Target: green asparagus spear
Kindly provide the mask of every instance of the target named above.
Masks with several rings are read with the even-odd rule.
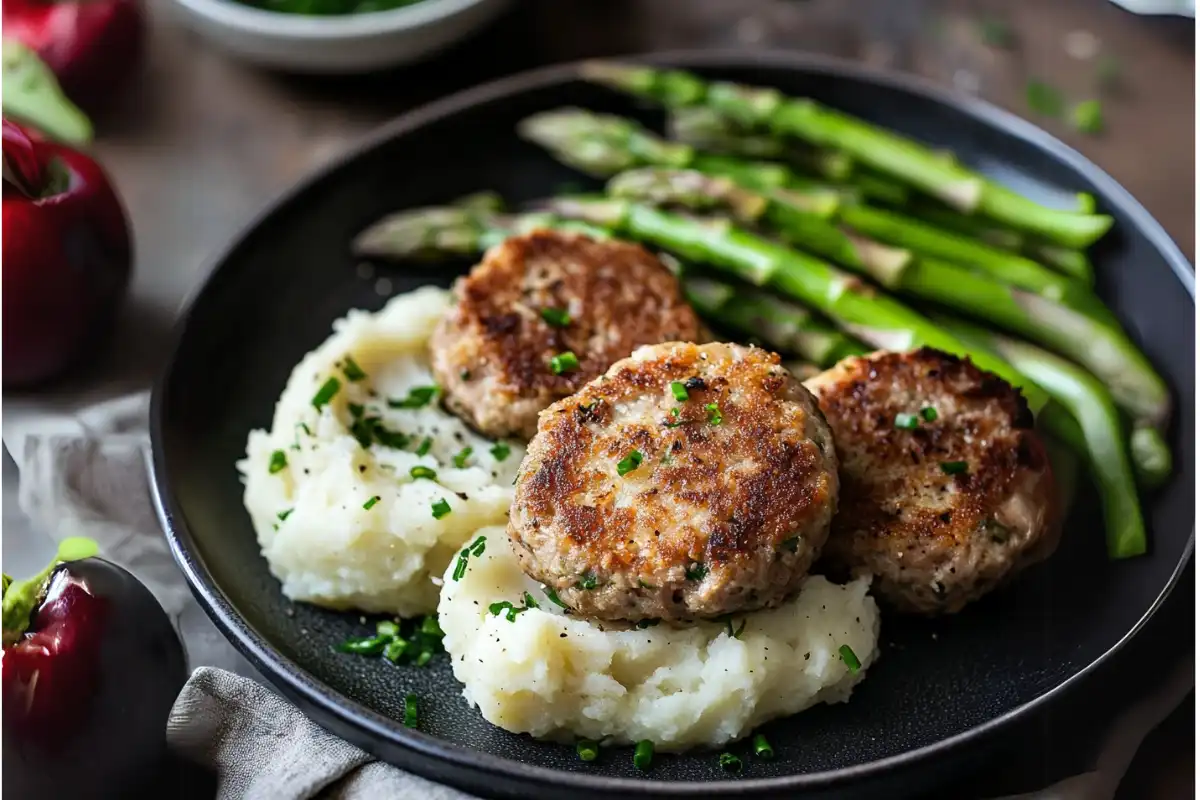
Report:
[[[807,360],[826,367],[831,366],[847,356],[864,354],[868,349],[815,316],[805,308],[760,290],[685,272],[681,281],[686,298],[701,315],[732,330],[757,337],[773,349],[798,355]]]
[[[663,104],[669,108],[705,105],[745,126],[769,128],[779,134],[794,136],[814,145],[844,150],[856,161],[919,189],[964,213],[977,214],[1069,247],[1083,248],[1095,241],[1111,227],[1112,217],[1050,209],[1012,191],[910,139],[806,99],[792,99],[775,90],[722,82],[709,83],[688,72],[592,61],[581,72],[587,80]]]
[[[845,154],[835,150],[801,151],[792,144],[778,137],[751,132],[737,125],[727,118],[706,107],[695,106],[673,109],[668,117],[668,134],[673,140],[684,143],[700,151],[744,158],[784,161],[833,181],[845,181],[853,172],[853,161]]]
[[[863,235],[884,243],[906,248],[919,255],[935,257],[963,265],[985,273],[1004,283],[1037,293],[1089,313],[1098,313],[1099,318],[1110,321],[1110,317],[1098,300],[1083,284],[1021,256],[988,246],[974,239],[945,230],[899,213],[859,205],[840,208],[839,219]]]
[[[728,177],[747,187],[762,189],[790,187],[797,192],[796,202],[805,204],[808,210],[826,217],[834,213],[840,200],[838,193],[822,186],[800,180],[784,165],[772,162],[750,161],[717,155],[700,154],[688,145],[664,140],[632,120],[575,108],[562,108],[529,116],[519,124],[518,131],[522,137],[546,149],[557,159],[577,169],[597,177],[609,177],[627,169],[643,166],[690,168],[708,174]]]
[[[856,170],[850,181],[859,188],[863,197],[893,206],[901,206],[907,203],[911,197],[907,187],[891,180],[865,171],[860,168]]]
[[[1120,416],[1103,384],[1078,366],[1029,344],[999,335],[960,320],[938,317],[939,322],[963,339],[977,342],[994,350],[1035,381],[1070,412],[1078,423],[1087,448],[1089,465],[1099,485],[1105,520],[1108,555],[1115,559],[1140,555],[1146,551],[1145,530],[1129,458],[1125,448]]]
[[[609,184],[610,195],[657,204],[679,204],[699,210],[727,207],[740,221],[765,221],[792,242],[873,278],[886,287],[920,299],[933,301],[1031,338],[1079,361],[1110,385],[1119,402],[1139,420],[1153,426],[1164,422],[1170,409],[1167,388],[1147,360],[1111,318],[1111,314],[1070,295],[1062,305],[946,261],[904,258],[903,251],[873,250],[818,219],[807,218],[790,208],[778,192],[769,195],[748,190],[686,170],[638,169],[614,177]],[[1044,274],[1069,284],[1070,280],[1044,269]],[[893,216],[872,210],[890,224]],[[1085,311],[1067,305],[1066,301],[1084,306]],[[1032,262],[1024,262],[1037,270],[1043,269]],[[847,207],[842,214],[858,211]]]
[[[770,286],[827,316],[847,333],[875,347],[900,351],[924,345],[959,355],[970,355],[977,365],[1024,389],[1028,403],[1036,412],[1044,403],[1046,395],[1001,359],[988,352],[967,350],[962,343],[920,314],[823,261],[737,228],[727,220],[698,221],[620,199],[601,200],[564,198],[550,201],[547,209],[562,216],[587,221],[633,239],[658,246],[692,262],[703,263],[728,272],[756,286]]]
[[[620,173],[608,182],[607,191],[613,196],[659,205],[680,205],[695,211],[729,210],[739,221],[752,224],[764,223],[786,240],[807,250],[869,275],[886,285],[894,284],[898,275],[913,258],[907,251],[877,244],[845,232],[834,225],[796,205],[794,195],[786,190],[759,192],[746,189],[727,178],[710,176],[696,171],[653,168],[641,168]]]
[[[1072,277],[1088,286],[1094,285],[1095,281],[1094,269],[1086,254],[1082,251],[1055,245],[1033,242],[1029,242],[1021,249],[1026,255],[1050,266],[1067,275]]]

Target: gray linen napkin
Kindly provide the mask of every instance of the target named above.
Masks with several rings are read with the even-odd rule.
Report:
[[[262,685],[252,666],[233,650],[194,601],[171,557],[153,511],[148,479],[149,443],[146,428],[148,396],[141,393],[92,406],[71,417],[48,416],[21,421],[5,419],[4,439],[21,472],[19,504],[36,525],[57,541],[73,534],[96,538],[104,556],[125,566],[147,585],[174,620],[195,670],[174,706],[168,725],[168,741],[179,754],[217,773],[220,800],[298,800],[313,798],[419,797],[434,800],[468,800],[468,795],[434,784],[380,762],[309,721],[297,708]],[[1119,716],[1101,746],[1094,770],[1020,798],[1024,800],[1105,800],[1112,798],[1140,743],[1185,697],[1194,684],[1191,663],[1180,666],[1151,697]]]

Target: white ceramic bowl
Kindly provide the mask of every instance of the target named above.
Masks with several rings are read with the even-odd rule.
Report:
[[[378,12],[332,16],[310,16],[267,11],[231,0],[172,0],[182,21],[216,46],[237,57],[267,67],[296,72],[333,74],[366,72],[418,61],[470,34],[492,20],[507,4],[509,0],[425,0],[406,7]]]

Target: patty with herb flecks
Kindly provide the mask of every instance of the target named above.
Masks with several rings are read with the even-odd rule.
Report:
[[[643,347],[573,395],[545,409],[520,469],[508,532],[524,572],[553,589],[565,605],[582,615],[609,620],[693,620],[775,606],[794,594],[825,541],[838,500],[837,458],[829,429],[812,395],[780,363],[779,356],[758,348],[729,344],[672,343]]]
[[[674,340],[695,341],[703,337],[699,318],[683,298],[677,280],[657,257],[639,245],[617,241],[601,241],[577,234],[540,230],[508,239],[491,249],[477,266],[454,286],[457,301],[442,320],[431,340],[432,365],[449,409],[489,436],[531,438],[537,430],[538,413],[553,402],[571,394],[640,346]]]
[[[1048,556],[1057,545],[1061,521],[1049,461],[1033,427],[1033,417],[1019,391],[995,375],[981,371],[969,361],[928,348],[906,353],[882,353],[850,358],[804,383],[816,395],[837,442],[842,494],[822,561],[835,572],[876,576],[874,592],[897,610],[930,614],[956,612],[1026,566]]]

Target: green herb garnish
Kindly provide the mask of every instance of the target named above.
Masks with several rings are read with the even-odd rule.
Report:
[[[389,620],[381,620],[376,625],[376,631],[377,635],[394,637],[400,634],[400,627],[395,621]]]
[[[1036,113],[1048,116],[1060,116],[1063,108],[1063,101],[1060,92],[1052,86],[1042,81],[1034,79],[1028,82],[1026,88],[1026,98],[1028,106]]]
[[[347,380],[351,382],[356,382],[366,379],[367,375],[355,361],[348,354],[344,359],[342,366],[343,373]]]
[[[433,444],[431,437],[426,437],[420,444],[415,452],[419,456],[424,456],[428,454]]]
[[[940,467],[944,473],[950,475],[963,474],[968,471],[968,463],[965,461],[952,461],[950,462],[941,462]]]
[[[643,460],[643,456],[639,450],[633,450],[624,458],[619,461],[617,465],[617,472],[619,476],[623,476],[639,467]]]
[[[411,388],[408,395],[401,399],[388,399],[387,404],[390,408],[401,409],[414,409],[424,407],[430,403],[439,391],[439,387],[435,385]]]
[[[325,382],[318,390],[311,402],[315,409],[319,409],[328,404],[340,389],[340,381],[335,377],[330,377]]]
[[[755,754],[761,759],[766,760],[773,760],[775,756],[775,752],[766,737],[762,734],[756,734],[753,738],[753,746]]]
[[[724,771],[736,774],[741,772],[743,765],[742,760],[737,756],[728,752],[724,752],[719,755],[718,764]]]
[[[588,570],[581,575],[577,585],[577,587],[583,590],[594,590],[598,585],[598,578],[592,571]]]
[[[633,760],[635,767],[644,771],[649,769],[653,760],[654,750],[654,744],[648,740],[641,740],[635,746]]]
[[[685,570],[685,575],[686,579],[696,581],[703,580],[708,573],[709,569],[703,562],[694,562]]]
[[[937,409],[931,406],[928,406],[921,409],[920,413],[922,418],[926,421],[929,422],[935,421],[938,417]]]
[[[1078,104],[1072,109],[1071,118],[1074,127],[1082,133],[1095,134],[1102,132],[1104,125],[1100,100],[1088,100]]]
[[[277,514],[277,517],[281,522],[286,520],[290,515],[294,509],[287,509],[282,511]]]
[[[490,449],[490,454],[496,461],[501,462],[507,459],[507,458],[511,453],[511,447],[505,442],[496,442]]]
[[[531,609],[538,609],[539,605],[529,592],[525,591],[523,595],[523,599],[525,607]]]
[[[576,747],[577,754],[580,759],[585,762],[592,762],[599,756],[599,746],[597,742],[586,739],[582,739],[577,742]]]
[[[570,325],[571,319],[569,312],[565,309],[550,307],[541,309],[540,314],[541,318],[549,325],[556,328],[564,328]]]
[[[906,430],[914,430],[918,428],[919,424],[919,420],[916,415],[907,413],[899,413],[895,415],[894,424],[894,428]]]
[[[686,402],[689,396],[688,390],[682,381],[672,381],[670,384],[670,390],[674,399],[680,402]]]
[[[861,663],[852,648],[848,645],[841,645],[839,649],[839,654],[846,665],[850,673],[857,673],[861,667]]]
[[[382,654],[390,641],[391,637],[387,636],[376,635],[368,637],[353,637],[342,642],[336,647],[339,652],[373,656]]]
[[[271,455],[268,468],[270,474],[275,474],[281,471],[287,467],[287,458],[286,453],[282,450],[275,450]]]
[[[418,724],[418,697],[414,694],[407,694],[404,699],[403,720],[405,726],[409,728],[416,728]]]
[[[375,495],[368,499],[363,505],[363,510],[369,510],[375,506],[381,499],[381,496]]]
[[[579,369],[579,362],[575,354],[570,351],[566,351],[550,358],[549,365],[551,372],[555,375],[559,375]]]
[[[473,452],[473,448],[469,447],[465,447],[460,452],[453,456],[453,462],[456,468],[461,469],[465,468],[467,460],[469,459]]]
[[[544,593],[549,600],[560,608],[569,608],[566,604],[562,602],[553,588],[543,585],[542,588]]]
[[[423,479],[432,480],[436,480],[437,476],[436,471],[428,467],[421,465],[415,465],[410,470],[410,476],[415,480]]]
[[[439,500],[431,505],[432,515],[434,519],[440,519],[451,513],[451,508],[447,501],[444,498]]]
[[[707,403],[704,407],[708,415],[708,421],[710,425],[717,426],[721,424],[723,420],[723,416],[719,408],[718,403]]]
[[[409,648],[409,642],[403,639],[395,639],[387,645],[384,651],[384,657],[397,664],[405,654]]]

